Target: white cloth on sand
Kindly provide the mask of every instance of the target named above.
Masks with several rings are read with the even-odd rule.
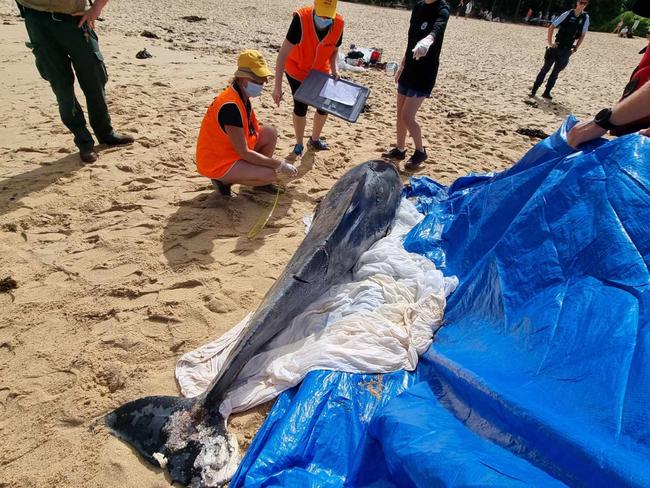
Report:
[[[348,71],[357,72],[361,73],[366,72],[366,69],[360,66],[351,65],[347,63],[343,54],[339,53],[337,59],[337,68],[340,72],[345,70]]]
[[[410,201],[403,199],[390,234],[378,241],[361,256],[353,272],[296,318],[244,367],[235,385],[221,406],[221,413],[226,417],[233,412],[244,411],[274,398],[282,392],[298,384],[308,372],[315,370],[333,370],[356,373],[387,373],[402,369],[415,370],[419,356],[429,348],[435,333],[442,324],[447,296],[457,287],[457,277],[444,277],[431,261],[420,255],[406,252],[402,244],[403,238],[422,217]],[[245,328],[251,314],[218,339],[182,356],[176,365],[176,375],[183,395],[193,397],[202,394],[220,369]]]

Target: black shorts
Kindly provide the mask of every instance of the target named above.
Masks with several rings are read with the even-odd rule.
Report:
[[[294,97],[294,109],[293,111],[296,116],[302,117],[306,116],[308,110],[308,106],[304,103],[297,101]],[[294,95],[301,85],[303,83],[293,78],[285,73],[290,86],[291,87],[292,95]],[[323,116],[327,113],[319,109],[316,111]]]

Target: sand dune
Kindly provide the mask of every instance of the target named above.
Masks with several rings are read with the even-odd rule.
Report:
[[[138,137],[132,148],[101,149],[99,162],[81,166],[70,137],[60,122],[49,86],[37,76],[30,51],[23,45],[28,36],[11,0],[0,0],[0,102],[4,115],[0,128],[0,279],[11,275],[19,288],[0,297],[0,487],[86,486],[157,487],[169,486],[163,475],[139,461],[128,447],[94,425],[94,419],[123,402],[148,394],[177,394],[172,370],[179,355],[223,333],[257,305],[303,237],[303,216],[310,213],[338,176],[355,164],[378,156],[394,139],[394,86],[390,78],[378,70],[350,77],[372,89],[368,110],[354,126],[331,118],[323,134],[332,146],[330,153],[307,154],[297,162],[302,177],[289,184],[267,228],[252,242],[245,235],[273,197],[234,187],[238,195],[229,201],[213,193],[208,181],[195,173],[193,158],[195,140],[204,110],[232,74],[236,51],[247,46],[262,50],[272,64],[297,1],[111,1],[98,28],[110,78],[107,90],[115,126]],[[447,183],[464,173],[502,170],[518,159],[536,141],[514,132],[523,126],[552,132],[567,114],[590,115],[617,99],[645,42],[591,33],[557,85],[555,103],[526,104],[526,93],[542,61],[545,32],[539,28],[450,19],[437,89],[420,114],[431,159],[421,172]],[[409,12],[339,3],[347,22],[344,44],[383,47],[385,60],[398,60],[404,48]],[[260,119],[280,129],[279,153],[286,155],[293,146],[290,103],[274,108],[268,88],[256,106]],[[231,419],[245,450],[264,417],[265,408]],[[135,53],[145,46],[155,56],[149,60],[135,60]],[[160,36],[160,40],[139,37],[144,28]],[[181,18],[190,14],[206,18],[191,23]]]

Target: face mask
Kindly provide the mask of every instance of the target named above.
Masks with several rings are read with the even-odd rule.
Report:
[[[249,81],[245,88],[246,92],[247,93],[249,97],[257,97],[261,95],[263,89],[263,85],[261,84],[256,83],[252,81]]]
[[[318,30],[323,30],[327,28],[332,25],[333,21],[331,18],[327,18],[314,15],[314,21],[315,25]]]

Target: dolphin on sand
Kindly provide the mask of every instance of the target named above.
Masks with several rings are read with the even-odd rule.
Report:
[[[389,231],[399,204],[402,185],[397,169],[387,161],[373,160],[355,167],[338,180],[319,205],[309,232],[279,278],[267,293],[237,345],[231,351],[222,369],[203,395],[193,398],[162,396],[145,397],[123,405],[106,416],[105,423],[113,434],[132,445],[147,461],[168,471],[172,480],[191,487],[209,487],[220,486],[228,481],[236,470],[239,459],[236,437],[226,431],[226,422],[219,409],[224,398],[246,363],[289,323],[354,267],[360,256]]]

